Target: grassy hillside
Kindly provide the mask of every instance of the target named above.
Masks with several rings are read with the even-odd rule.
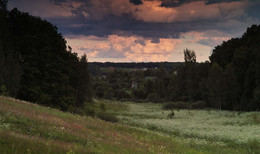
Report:
[[[260,153],[260,112],[243,112],[211,110],[186,110],[174,111],[175,115],[171,118],[167,117],[172,113],[170,110],[162,110],[162,104],[146,103],[134,103],[130,102],[128,103],[124,103],[128,108],[128,110],[116,110],[114,111],[110,109],[110,112],[117,114],[121,123],[138,127],[154,131],[172,136],[177,141],[189,147],[207,150],[218,153],[231,153],[232,149],[236,149],[238,153]],[[109,106],[116,106],[116,104],[122,107],[122,103],[118,102],[102,101]]]
[[[207,142],[203,145],[195,140],[191,140],[187,143],[187,135],[184,140],[177,136],[167,135],[163,132],[158,131],[158,128],[151,125],[148,130],[117,123],[112,123],[103,121],[96,118],[75,115],[57,110],[10,98],[4,97],[0,97],[0,153],[249,153],[258,152],[253,148],[247,148],[222,144],[214,144]],[[114,102],[104,102],[107,106],[108,111],[121,114],[121,122],[130,123],[130,121],[125,121],[127,111],[129,116],[141,121],[150,116],[145,116],[145,114],[153,114],[152,112],[148,113],[141,112],[140,107],[146,112],[142,107],[132,103],[125,104],[125,105]],[[132,116],[132,107],[136,108],[142,116]],[[125,114],[124,118],[122,120],[123,114],[119,112],[123,110]],[[140,124],[139,127],[147,128]],[[127,106],[130,110],[125,110]],[[151,111],[151,108],[146,108]],[[156,106],[150,106],[153,108]]]
[[[80,153],[149,153],[198,153],[199,151],[195,149],[186,147],[173,139],[169,137],[140,129],[120,124],[105,122],[98,119],[70,114],[53,109],[26,102],[4,97],[0,97],[0,153]]]

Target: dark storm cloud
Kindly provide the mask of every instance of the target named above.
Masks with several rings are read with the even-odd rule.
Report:
[[[164,17],[160,12],[149,12],[145,6],[142,11],[136,13],[134,9],[128,9],[135,6],[128,5],[126,8],[120,9],[124,5],[120,3],[116,5],[111,4],[117,2],[120,0],[108,0],[104,1],[98,0],[94,1],[88,0],[78,8],[72,9],[72,13],[78,18],[71,19],[77,22],[83,22],[86,26],[77,29],[81,29],[87,34],[89,33],[95,35],[96,32],[99,37],[102,33],[105,35],[112,33],[123,31],[127,34],[132,34],[141,35],[147,37],[178,37],[179,33],[188,31],[193,30],[206,30],[211,28],[226,29],[231,28],[226,24],[218,24],[221,23],[227,23],[227,20],[243,20],[247,22],[244,16],[247,16],[241,11],[241,4],[238,9],[235,5],[233,8],[225,10],[225,5],[224,9],[218,10],[222,8],[216,8],[215,12],[203,12],[196,16],[192,17],[188,11],[182,10],[178,10],[180,13],[175,16],[173,15],[171,20],[171,14],[165,14],[168,16]],[[200,0],[185,0],[179,1],[173,0],[175,1],[163,1],[162,6],[171,6],[172,4],[176,4],[176,7],[193,2],[204,2]],[[204,4],[212,6],[212,4],[226,2],[240,2],[237,0],[209,0]],[[186,9],[196,9],[196,7],[187,6]],[[87,13],[88,17],[84,19],[84,14],[82,13]],[[69,25],[66,25],[61,28],[69,28]],[[83,2],[80,0],[72,0],[75,2]],[[58,2],[64,2],[64,0],[55,0]],[[138,1],[132,1],[133,3],[138,4]],[[209,8],[207,11],[214,9],[215,8]],[[233,7],[230,3],[228,7]],[[216,14],[217,10],[220,14]],[[75,29],[75,33],[79,30]],[[142,9],[139,6],[138,10]],[[164,11],[167,13],[169,10]],[[120,6],[118,8],[115,6]],[[86,32],[89,30],[91,32]],[[98,5],[94,4],[98,3]],[[121,2],[124,0],[119,1]],[[180,17],[176,16],[179,15]]]
[[[188,3],[199,1],[202,1],[200,0],[161,0],[162,2],[161,6],[166,7],[177,7],[183,4]],[[239,0],[207,0],[206,3],[207,4],[213,4],[217,3],[230,2],[241,1]]]
[[[151,1],[131,0],[51,0],[51,2],[64,8],[69,8],[70,12],[73,16],[69,16],[65,17],[61,16],[57,16],[49,17],[51,14],[46,18],[56,25],[63,34],[68,35],[72,34],[79,35],[93,35],[101,37],[107,36],[113,34],[129,36],[136,35],[151,38],[154,43],[158,42],[159,38],[178,38],[181,33],[192,31],[216,30],[236,35],[240,31],[244,30],[253,23],[257,24],[260,14],[259,9],[260,5],[260,1],[249,1],[249,6],[242,7],[238,0],[210,0],[206,1],[196,0],[172,0],[162,1],[161,10],[156,12],[156,9],[160,9],[159,5],[154,11],[152,6],[148,5],[147,2]],[[37,12],[38,8],[32,7],[27,10],[30,12]],[[173,14],[175,13],[172,9],[179,9],[177,14]],[[226,4],[221,6],[222,2],[228,2],[231,4]],[[196,5],[201,5],[208,8],[200,8],[200,6],[196,7]],[[195,15],[189,13],[195,9]],[[233,7],[233,2],[237,2]],[[144,3],[140,5],[133,5],[135,4],[139,4]],[[30,0],[28,0],[28,4],[29,6]],[[78,6],[74,4],[78,2]],[[213,5],[218,3],[221,5]],[[135,11],[139,9],[139,13]],[[203,12],[204,9],[208,12]],[[18,2],[20,0],[13,0]],[[226,7],[231,7],[227,9]]]
[[[130,2],[136,5],[139,5],[143,3],[142,0],[130,0]]]
[[[59,25],[59,29],[64,35],[70,34],[74,34],[93,35],[101,37],[113,34],[121,35],[126,36],[136,35],[153,38],[178,38],[180,32],[185,32],[190,30],[194,28],[190,28],[190,26],[177,23],[175,24],[170,24],[166,23],[164,24],[152,23],[150,24],[122,17],[110,16],[109,18],[102,20],[96,21],[98,20],[87,20],[80,17],[76,19],[75,18],[71,19],[56,19],[54,18],[50,20],[57,25]],[[205,25],[204,28],[205,30]]]
[[[49,1],[53,2],[58,5],[62,3],[67,2],[67,0],[51,0]]]
[[[101,20],[85,19],[83,17],[62,19],[50,19],[54,24],[59,25],[59,29],[64,35],[74,34],[81,35],[79,34],[86,35],[93,35],[101,37],[105,37],[112,34],[115,34],[123,36],[129,36],[136,35],[151,38],[153,43],[159,42],[159,38],[179,38],[180,34],[191,31],[201,31],[212,30],[213,27],[221,31],[227,32],[232,34],[236,34],[239,29],[235,27],[229,28],[233,25],[223,24],[225,25],[219,25],[218,21],[203,21],[199,22],[179,23],[146,23],[141,21],[137,21],[133,19],[125,17],[110,16],[105,19]]]
[[[259,0],[255,0],[255,2],[254,0],[252,4],[251,2],[249,5],[249,7],[246,11],[246,12],[250,17],[260,19],[260,1]]]

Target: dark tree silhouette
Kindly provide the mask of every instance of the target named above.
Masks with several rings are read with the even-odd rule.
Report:
[[[58,108],[62,110],[67,110],[75,105],[82,106],[83,102],[91,100],[91,93],[87,93],[79,86],[84,86],[85,89],[91,89],[91,86],[86,56],[79,59],[75,53],[72,53],[72,48],[68,47],[69,51],[65,50],[67,49],[66,41],[58,31],[56,26],[38,17],[34,17],[26,13],[21,12],[16,8],[10,11],[6,10],[7,2],[6,0],[0,0],[0,80],[0,87],[5,87],[10,95],[17,98],[45,105]],[[76,81],[80,80],[80,84],[78,87]],[[78,95],[74,95],[77,87]],[[77,96],[83,94],[85,96]]]
[[[6,10],[7,8],[7,6],[8,0],[0,0],[0,11],[2,9]]]

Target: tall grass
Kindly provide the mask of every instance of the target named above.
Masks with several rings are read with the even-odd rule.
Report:
[[[193,152],[198,153],[201,151],[185,146],[169,137],[164,136],[148,131],[131,127],[116,123],[106,122],[97,118],[76,115],[49,108],[10,98],[0,96],[0,153],[6,154],[13,153],[95,153],[172,153]]]
[[[222,146],[229,146],[242,147],[251,151],[256,152],[260,152],[260,125],[259,121],[260,117],[260,112],[248,112],[242,113],[230,111],[208,110],[184,110],[174,111],[174,115],[171,119],[167,116],[173,112],[169,110],[162,110],[162,105],[160,104],[144,103],[146,104],[140,103],[137,104],[133,103],[128,103],[128,110],[120,112],[118,115],[120,122],[126,124],[152,130],[170,135],[178,138],[184,142],[190,144],[192,141],[198,145],[203,145],[210,144]]]
[[[164,111],[160,110],[161,106],[153,104],[137,104],[105,101],[97,102],[98,108],[103,102],[107,113],[114,115],[119,114],[120,122],[128,125],[103,121],[98,118],[87,117],[59,111],[59,110],[48,108],[22,101],[10,98],[0,96],[0,153],[53,153],[251,153],[256,152],[255,147],[258,147],[258,139],[254,138],[246,144],[249,148],[239,147],[233,142],[222,144],[209,144],[216,141],[207,137],[198,138],[199,134],[190,134],[185,131],[186,135],[182,135],[182,131],[174,128],[169,129],[165,122],[172,122],[166,120],[180,120],[189,119],[192,115],[196,117],[197,112],[189,111],[182,111],[175,113],[174,119],[167,119],[167,114],[171,111]],[[257,115],[248,114],[248,118],[252,121],[238,123],[245,127],[254,126],[258,128],[259,124],[257,119],[258,113],[253,113]],[[210,111],[206,114],[215,115],[215,111]],[[224,117],[231,118],[228,112]],[[129,126],[129,124],[141,127],[139,128]],[[165,135],[165,132],[172,135]]]

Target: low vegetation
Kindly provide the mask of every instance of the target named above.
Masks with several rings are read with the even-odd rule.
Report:
[[[45,107],[14,99],[0,96],[0,153],[6,154],[13,153],[95,153],[199,153],[205,149],[198,150],[191,147],[186,146],[172,138],[152,132],[116,123],[105,122],[96,118],[76,115]],[[126,107],[122,105],[116,106],[114,104],[113,111],[119,110]]]
[[[57,110],[18,100],[0,96],[0,153],[84,153],[88,153],[92,152],[97,153],[259,153],[260,115],[258,112],[244,113],[224,111],[206,110],[184,110],[176,111],[172,119],[166,117],[172,112],[168,110],[162,110],[162,105],[158,104],[149,104],[124,102],[96,101],[96,105],[107,114],[116,115],[119,119],[119,123],[106,122],[97,118],[88,117],[64,112]]]
[[[205,146],[222,147],[222,146],[231,148],[232,147],[238,149],[242,148],[243,149],[240,153],[260,153],[260,112],[245,112],[225,111],[205,109],[206,110],[195,110],[183,109],[175,110],[173,115],[171,110],[163,110],[161,104],[145,103],[124,103],[128,108],[128,110],[122,111],[118,115],[120,122],[125,124],[143,128],[166,134],[171,136],[183,143],[185,143],[190,146],[196,146],[200,148]],[[180,101],[178,104],[182,104]]]

